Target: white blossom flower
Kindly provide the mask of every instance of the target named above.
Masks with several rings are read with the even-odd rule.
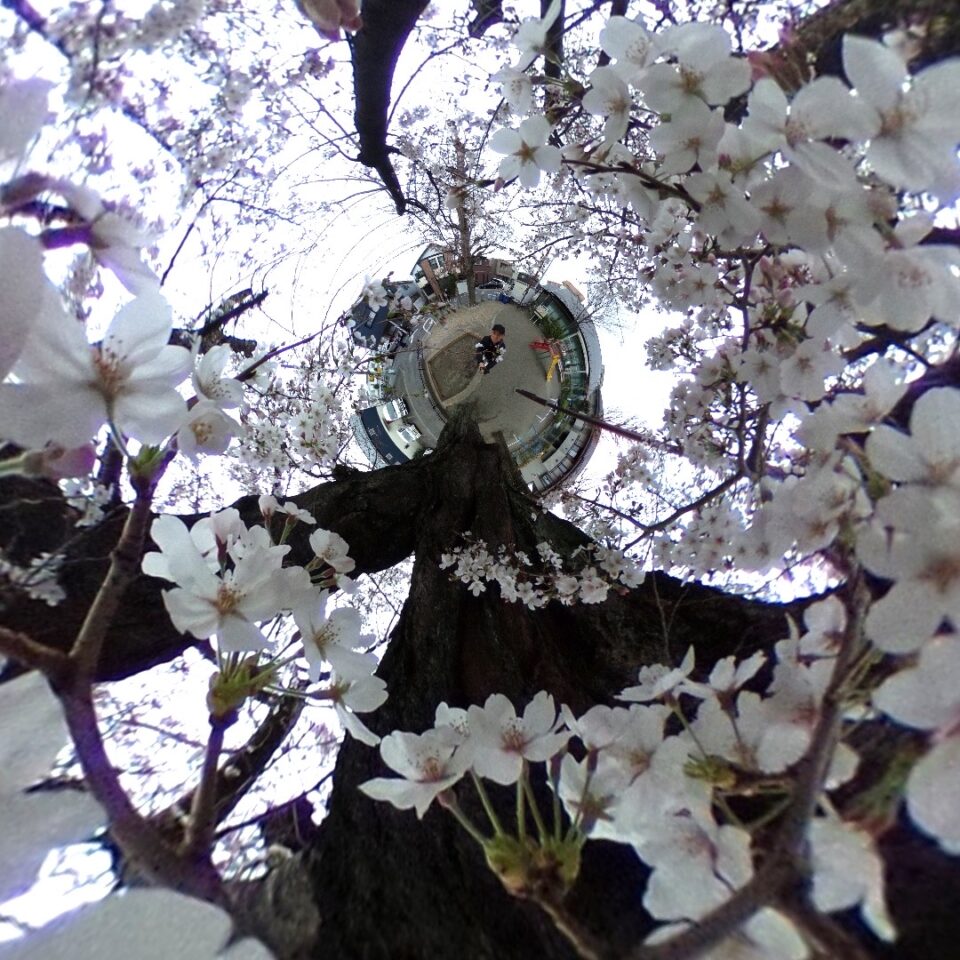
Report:
[[[591,74],[589,80],[590,88],[584,96],[582,101],[584,109],[590,114],[607,117],[604,129],[604,142],[613,143],[623,137],[627,130],[630,116],[631,98],[626,83],[612,67],[598,67]]]
[[[348,556],[349,547],[345,540],[337,534],[331,531],[323,529],[318,529],[312,533],[309,539],[309,544],[317,557],[321,559],[338,573],[348,573],[355,569],[355,561]]]
[[[882,650],[892,653],[907,653],[917,649],[936,632],[945,616],[956,626],[960,626],[960,525],[957,521],[959,504],[957,495],[939,496],[918,485],[909,485],[896,490],[879,503],[874,517],[858,537],[857,552],[864,565],[875,574],[896,581],[888,593],[871,606],[865,622],[866,635]]]
[[[524,760],[543,763],[562,750],[570,736],[570,732],[558,732],[557,712],[552,696],[541,690],[528,704],[522,716],[518,717],[512,703],[503,694],[492,694],[486,701],[483,707],[471,706],[468,711],[470,724],[473,767],[477,774],[506,786],[519,780]]]
[[[867,439],[866,452],[873,466],[893,481],[921,483],[933,486],[948,486],[960,491],[960,390],[943,387],[929,390],[918,398],[911,413],[909,435],[886,425],[878,425]]]
[[[213,347],[200,357],[193,375],[193,386],[198,396],[209,400],[226,409],[241,406],[243,401],[243,385],[236,379],[222,376],[223,371],[231,355],[231,350],[227,345],[221,344]]]
[[[809,834],[813,872],[811,897],[816,908],[825,913],[848,909],[859,904],[864,921],[878,937],[891,942],[896,935],[887,910],[884,895],[883,864],[872,837],[865,831],[841,820],[829,817],[815,817],[810,823]]]
[[[716,173],[699,173],[690,175],[684,184],[691,197],[699,203],[698,223],[705,232],[720,237],[723,242],[735,245],[752,240],[760,225],[760,217],[757,211],[745,197],[743,189],[734,184],[729,174],[720,171]]]
[[[671,816],[661,818],[661,831],[646,838],[636,846],[641,859],[655,869],[648,881],[643,900],[644,907],[657,919],[700,918],[729,898],[731,890],[743,886],[752,876],[753,870],[750,852],[750,834],[735,826],[717,826],[711,817],[691,815],[689,811],[678,811]]]
[[[49,93],[53,86],[50,82],[39,78],[8,80],[0,89],[0,160],[20,161],[50,116],[48,104]]]
[[[283,514],[287,523],[296,522],[303,522],[313,526],[317,520],[307,511],[298,507],[294,501],[286,501],[282,506],[274,495],[261,495],[258,499],[258,506],[263,517],[268,523],[275,514]]]
[[[0,381],[6,376],[20,356],[33,329],[37,315],[43,307],[44,299],[56,297],[56,293],[46,276],[43,266],[43,252],[39,242],[22,230],[10,227],[0,228],[0,303],[4,304],[0,316]]]
[[[562,757],[557,791],[565,811],[580,832],[599,839],[622,840],[612,823],[614,809],[621,796],[623,777],[618,766],[602,757],[595,765],[587,759],[578,762],[571,754],[567,753]]]
[[[672,114],[683,109],[685,102],[690,98],[698,98],[711,106],[725,105],[731,98],[745,92],[750,86],[750,67],[745,60],[731,58],[731,38],[721,26],[701,22],[691,22],[670,28],[660,45],[662,49],[675,53],[677,65],[664,63],[654,65],[648,69],[640,84],[646,103],[655,110]]]
[[[233,569],[218,573],[211,569],[211,556],[204,555],[182,521],[175,517],[164,515],[154,521],[150,534],[161,549],[161,557],[149,552],[144,558],[143,569],[147,574],[173,580],[179,586],[163,592],[164,603],[175,627],[182,632],[189,632],[199,639],[206,639],[216,635],[222,650],[233,652],[264,649],[269,644],[255,623],[273,617],[285,606],[287,587],[285,574],[297,572],[280,570],[280,563],[290,547],[273,547],[257,550],[252,549],[235,561]]]
[[[224,453],[232,440],[241,430],[240,424],[227,415],[214,401],[205,400],[196,404],[187,412],[186,421],[177,434],[178,449],[194,462],[200,453],[215,456]]]
[[[650,144],[660,157],[659,172],[664,175],[678,173],[685,173],[698,163],[701,169],[707,169],[716,158],[717,148],[725,129],[722,111],[712,110],[702,101],[692,100],[666,122],[662,122],[653,128],[648,136]]]
[[[377,311],[388,304],[388,294],[383,284],[379,281],[366,277],[363,289],[361,293],[361,298],[365,301],[372,310]]]
[[[500,84],[503,97],[517,113],[523,115],[529,112],[533,102],[533,90],[530,76],[521,70],[508,66],[492,75],[491,79]]]
[[[76,212],[87,222],[89,229],[87,240],[91,253],[100,265],[110,269],[131,294],[137,296],[159,292],[160,280],[152,269],[143,262],[141,250],[151,242],[148,234],[129,219],[110,209],[94,191],[61,179],[55,187],[67,200]]]
[[[631,719],[630,711],[626,708],[620,707],[611,708],[604,705],[597,705],[591,708],[578,719],[570,708],[564,704],[561,708],[561,713],[569,730],[578,737],[587,749],[593,751],[607,747],[621,736]]]
[[[826,392],[826,380],[838,376],[845,366],[845,359],[829,340],[809,338],[798,345],[791,354],[780,362],[780,379],[781,389],[786,396],[802,399],[810,402],[820,400]]]
[[[902,670],[886,680],[874,693],[873,705],[902,724],[933,732],[933,746],[911,770],[906,789],[908,809],[911,817],[920,828],[937,839],[948,853],[960,854],[960,808],[956,801],[960,788],[960,643],[954,635],[939,635],[922,647],[916,666]]]
[[[548,31],[561,12],[562,6],[562,0],[552,0],[551,5],[542,18],[527,18],[521,23],[513,37],[513,43],[521,52],[520,58],[514,66],[514,70],[523,71],[545,52]]]
[[[803,657],[833,657],[838,653],[846,628],[847,617],[844,605],[836,596],[830,596],[823,600],[813,604],[804,611],[803,618],[807,631],[799,640],[799,654]]]
[[[14,370],[17,382],[0,384],[0,427],[6,438],[27,447],[50,441],[75,448],[90,440],[108,419],[123,433],[146,443],[158,443],[178,429],[187,411],[183,400],[175,388],[189,370],[190,354],[185,348],[167,345],[172,325],[169,305],[157,294],[144,294],[120,309],[112,321],[101,345],[89,345],[80,325],[63,311],[62,307],[45,297],[35,328]]]
[[[656,38],[637,22],[621,16],[612,16],[600,32],[600,46],[608,55],[616,61],[614,68],[627,82],[636,86],[641,79],[647,66],[656,54]]]
[[[373,673],[378,665],[375,655],[359,653],[356,648],[363,645],[367,638],[361,636],[362,620],[360,613],[355,608],[347,606],[334,609],[328,614],[329,591],[323,591],[293,609],[294,620],[299,630],[309,668],[310,681],[318,680],[327,662],[344,679],[358,679]]]
[[[845,258],[860,274],[852,290],[861,322],[873,325],[888,325],[895,329],[913,333],[920,331],[932,317],[946,323],[956,324],[960,318],[960,279],[957,275],[960,259],[955,248],[942,245],[931,244],[918,247],[885,250],[878,254],[870,249]]]
[[[678,692],[690,694],[702,698],[712,697],[728,703],[733,694],[757,674],[766,661],[766,653],[758,651],[738,664],[735,657],[731,656],[719,660],[714,666],[706,684],[685,679],[678,685]]]
[[[743,123],[747,132],[767,142],[771,149],[777,149],[793,164],[814,182],[838,188],[849,188],[855,184],[855,172],[852,164],[836,150],[822,141],[831,138],[855,138],[860,133],[866,132],[861,105],[842,82],[834,77],[819,77],[799,89],[789,106],[785,93],[773,79],[763,78],[755,84],[748,100],[748,119]]]
[[[586,604],[605,602],[611,584],[601,578],[594,567],[587,567],[581,574],[579,585],[579,599]]]
[[[441,702],[435,712],[435,729],[438,734],[446,738],[452,746],[462,746],[469,742],[471,733],[468,710],[461,708],[451,707],[445,702]]]
[[[359,789],[373,799],[386,801],[399,809],[415,809],[419,819],[423,816],[436,797],[459,781],[470,765],[458,750],[435,731],[430,730],[420,735],[397,731],[383,738],[380,744],[381,756],[389,768],[400,774],[400,778],[375,778],[360,785]]]
[[[382,740],[366,726],[355,714],[371,712],[379,708],[388,698],[386,684],[382,679],[369,673],[362,676],[344,677],[335,671],[331,679],[331,685],[328,692],[334,704],[335,711],[344,729],[356,739],[369,746],[376,746]]]
[[[618,699],[638,702],[642,703],[657,699],[670,693],[688,677],[694,666],[695,654],[691,645],[679,667],[671,668],[661,664],[644,667],[639,671],[638,684],[625,689],[618,695]]]
[[[490,149],[507,155],[500,163],[499,176],[506,181],[518,176],[522,185],[527,188],[534,188],[539,182],[541,172],[556,173],[560,168],[561,155],[559,149],[546,144],[552,128],[544,116],[537,115],[523,120],[518,129],[504,128],[493,134],[489,141]]]
[[[960,112],[954,90],[960,88],[960,60],[953,58],[924,69],[907,86],[908,72],[904,62],[896,52],[880,43],[863,37],[848,35],[843,38],[843,67],[869,117],[870,127],[867,160],[878,175],[897,187],[952,194],[960,184],[956,161],[956,146],[960,138]]]

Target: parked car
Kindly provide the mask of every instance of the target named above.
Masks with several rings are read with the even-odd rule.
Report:
[[[407,424],[397,433],[405,445],[407,446],[420,440],[422,435],[416,426]]]
[[[507,288],[507,283],[498,278],[493,278],[485,283],[478,285],[478,289],[485,290],[503,290]]]
[[[390,423],[403,418],[408,414],[408,409],[404,401],[398,398],[387,403],[381,408],[383,419],[385,423]]]

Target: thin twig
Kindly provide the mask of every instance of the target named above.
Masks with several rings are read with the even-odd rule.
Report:
[[[62,676],[70,667],[68,656],[61,652],[41,644],[25,634],[2,627],[0,627],[0,653],[17,661],[25,666],[39,671],[52,678]]]
[[[549,915],[558,931],[566,938],[583,960],[603,960],[611,955],[610,949],[591,933],[558,902],[544,898],[535,900],[541,908]]]
[[[86,781],[93,795],[106,811],[111,835],[135,871],[152,882],[179,890],[212,902],[223,902],[224,896],[221,880],[209,860],[184,860],[164,840],[160,833],[137,812],[121,785],[116,771],[109,760],[99,728],[90,686],[84,682],[81,689],[74,685],[68,690],[55,690],[63,706],[65,718]]]
[[[86,616],[69,655],[77,671],[77,677],[89,682],[95,672],[106,632],[118,608],[125,589],[138,573],[146,532],[151,519],[152,485],[148,484],[140,487],[123,529],[120,539],[111,554],[110,568]]]
[[[215,804],[217,793],[217,784],[218,762],[223,746],[226,731],[232,724],[234,717],[230,715],[224,717],[210,715],[210,734],[206,749],[198,786],[194,794],[189,820],[181,850],[184,855],[209,855],[216,827]]]

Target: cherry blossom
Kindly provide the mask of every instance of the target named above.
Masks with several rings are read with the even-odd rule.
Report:
[[[35,319],[45,298],[57,296],[43,270],[43,253],[39,242],[20,229],[6,227],[0,230],[0,301],[4,306],[0,319],[2,334],[0,338],[0,379],[6,376],[19,358],[32,331]]]
[[[56,182],[56,189],[65,197],[72,207],[88,224],[87,241],[90,251],[99,264],[111,270],[131,294],[136,296],[158,292],[160,282],[153,270],[142,260],[141,249],[149,244],[150,236],[127,217],[122,216],[106,205],[94,191],[65,180]]]
[[[685,679],[678,685],[678,692],[687,693],[703,698],[714,697],[720,700],[729,700],[732,694],[754,677],[766,661],[766,653],[758,651],[738,664],[735,657],[731,656],[719,660],[712,669],[706,684]]]
[[[640,84],[646,103],[654,110],[672,113],[681,111],[690,99],[698,98],[711,106],[724,104],[733,97],[745,92],[750,84],[750,68],[746,61],[732,58],[730,37],[720,26],[706,23],[684,23],[667,30],[660,48],[676,54],[677,64],[658,63],[648,69]]]
[[[194,462],[200,454],[215,456],[222,455],[226,450],[234,436],[240,432],[241,426],[228,415],[214,402],[205,400],[193,406],[186,415],[186,421],[177,434],[178,449]]]
[[[874,692],[873,700],[878,709],[907,726],[930,731],[933,735],[932,747],[911,770],[906,789],[908,809],[914,822],[938,840],[949,853],[960,853],[960,817],[956,800],[960,781],[960,643],[954,635],[939,635],[921,648],[917,665],[900,671],[889,678]]]
[[[651,132],[649,138],[650,144],[662,159],[658,171],[663,175],[688,172],[696,164],[702,169],[709,167],[716,156],[718,145],[724,132],[722,111],[712,110],[703,102],[695,100],[684,106],[682,110],[671,116],[669,121],[658,124]]]
[[[518,129],[504,128],[493,134],[489,141],[490,149],[509,155],[500,162],[499,176],[506,181],[518,176],[521,183],[525,188],[533,188],[539,183],[541,171],[554,174],[559,171],[561,158],[559,148],[546,144],[552,128],[543,116],[533,116],[523,120]]]
[[[590,75],[591,88],[583,97],[583,107],[588,113],[607,117],[604,129],[604,139],[607,144],[621,139],[627,130],[632,102],[626,83],[612,67],[598,67]]]
[[[568,732],[558,731],[557,711],[552,696],[542,691],[532,699],[519,718],[512,703],[503,694],[493,694],[486,701],[483,707],[471,706],[469,710],[473,767],[477,774],[504,785],[515,783],[521,775],[524,761],[541,762],[550,758],[563,748],[570,736]]]
[[[909,435],[883,424],[876,427],[867,439],[866,452],[873,466],[887,477],[898,482],[911,482],[950,487],[960,491],[960,436],[956,427],[960,420],[960,391],[952,388],[935,388],[924,393],[916,402],[911,413]]]
[[[558,787],[558,794],[569,817],[581,833],[600,839],[622,840],[622,835],[613,823],[613,811],[621,797],[623,778],[618,765],[601,756],[599,763],[592,763],[587,758],[579,762],[568,752],[561,760]]]
[[[39,78],[8,80],[0,89],[0,161],[7,160],[20,161],[51,115],[48,104],[49,94],[53,86],[50,82]]]
[[[193,386],[198,396],[213,402],[222,408],[228,409],[241,406],[243,402],[243,385],[236,379],[222,376],[223,371],[231,355],[231,349],[226,345],[221,344],[211,348],[199,358],[193,377]]]
[[[168,304],[158,294],[145,294],[121,308],[112,321],[101,344],[90,345],[78,322],[67,316],[59,304],[44,296],[35,328],[14,370],[16,381],[0,384],[0,410],[7,439],[29,446],[48,441],[74,448],[90,440],[107,420],[123,433],[147,443],[157,443],[177,430],[186,413],[185,404],[175,388],[189,370],[190,354],[185,348],[167,345],[173,322]]]
[[[883,865],[872,837],[863,830],[837,819],[829,817],[815,817],[810,824],[809,832],[813,870],[812,887],[812,899],[818,909],[827,913],[847,909],[859,904],[864,921],[880,939],[891,941],[895,936],[895,931],[887,911],[884,895]]]
[[[315,681],[319,679],[327,662],[343,678],[359,678],[373,673],[378,663],[374,655],[357,652],[356,648],[364,645],[367,638],[361,636],[362,620],[360,613],[354,607],[338,607],[326,613],[330,595],[329,591],[321,591],[308,602],[293,608],[294,620],[299,630],[309,668],[310,680]]]
[[[719,826],[709,817],[692,815],[689,811],[682,810],[661,820],[661,830],[638,843],[638,851],[645,862],[654,868],[643,897],[644,907],[657,919],[670,920],[685,918],[699,918],[728,899],[731,890],[746,884],[753,872],[750,851],[750,835],[745,830],[729,825]]]
[[[310,525],[315,525],[316,521],[312,514],[301,508],[293,501],[286,501],[282,506],[274,495],[261,495],[258,499],[258,504],[261,514],[268,523],[274,515],[279,514],[283,515],[287,524],[298,522],[303,522]]]
[[[655,39],[640,23],[622,16],[614,16],[609,18],[600,34],[600,46],[608,55],[616,60],[614,67],[624,80],[636,86],[656,52]]]
[[[533,101],[533,88],[529,75],[521,70],[511,67],[505,67],[492,75],[492,79],[498,82],[501,86],[503,98],[519,113],[524,115],[530,111]]]
[[[866,156],[872,168],[893,185],[913,190],[927,190],[951,196],[960,186],[956,165],[956,146],[960,138],[960,112],[953,92],[960,83],[960,61],[949,60],[921,71],[907,87],[908,74],[905,63],[897,53],[879,42],[848,34],[843,40],[843,65],[848,79],[853,85],[870,124],[869,141]]]
[[[626,688],[618,695],[618,699],[634,701],[642,703],[668,695],[689,676],[694,667],[695,654],[693,646],[690,646],[680,666],[672,669],[661,664],[640,668],[637,685]]]
[[[360,785],[359,790],[373,799],[386,801],[399,809],[415,809],[419,819],[423,816],[436,797],[461,779],[469,765],[457,750],[433,730],[420,735],[396,731],[383,738],[380,744],[381,756],[388,767],[400,774],[401,778],[375,778]]]
[[[339,573],[345,574],[355,569],[355,561],[348,556],[349,546],[337,533],[323,529],[318,529],[312,533],[309,539],[309,543],[316,556]]]
[[[369,673],[362,675],[355,673],[351,676],[344,676],[335,671],[331,679],[331,685],[327,692],[333,702],[338,717],[345,730],[356,739],[369,746],[376,746],[380,741],[380,737],[371,731],[355,714],[366,713],[377,710],[388,698],[385,681]],[[351,663],[351,671],[355,667]]]
[[[545,50],[548,31],[560,14],[563,5],[561,0],[553,0],[542,18],[526,18],[519,26],[513,37],[513,43],[521,52],[520,58],[514,65],[514,69],[519,71],[524,70],[532,64]]]
[[[748,99],[748,118],[744,124],[745,131],[778,150],[813,182],[840,189],[847,189],[855,185],[855,171],[852,163],[823,141],[830,138],[850,138],[851,130],[865,132],[865,125],[860,104],[841,81],[832,77],[820,77],[801,87],[789,105],[785,93],[773,79],[762,79],[755,84]]]
[[[155,555],[149,553],[144,557],[143,570],[148,574],[173,580],[178,586],[163,593],[164,603],[175,627],[200,639],[217,636],[222,651],[229,652],[255,651],[270,645],[256,623],[274,617],[284,607],[288,593],[295,586],[304,587],[305,572],[301,569],[281,570],[282,559],[290,547],[249,546],[243,551],[234,550],[235,559],[231,569],[215,572],[179,519],[166,514],[155,520],[151,532],[154,540],[161,548],[162,558],[149,559]]]
[[[960,540],[957,521],[957,495],[933,496],[912,485],[898,489],[881,501],[869,526],[861,532],[857,542],[857,552],[864,565],[874,573],[895,581],[891,589],[871,607],[864,625],[868,636],[882,651],[904,653],[916,650],[935,633],[945,616],[955,625],[960,624]]]

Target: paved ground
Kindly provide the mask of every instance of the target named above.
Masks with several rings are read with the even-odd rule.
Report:
[[[461,403],[474,403],[481,432],[490,440],[496,432],[503,432],[509,445],[551,415],[546,409],[516,394],[516,388],[523,388],[550,399],[559,397],[559,380],[556,374],[550,382],[545,380],[550,354],[530,348],[530,342],[542,338],[539,330],[529,317],[529,310],[493,300],[451,311],[442,322],[428,323],[412,333],[408,347],[397,354],[393,363],[397,373],[395,392],[406,400],[410,413],[409,419],[420,429],[426,447],[435,447],[450,409]],[[507,350],[504,359],[486,376],[477,371],[468,379],[465,371],[458,372],[465,388],[443,400],[443,393],[433,381],[430,360],[443,362],[442,350],[454,344],[449,354],[452,363],[459,363],[456,341],[468,335],[474,342],[489,332],[495,322],[506,327]],[[452,379],[443,385],[449,389]]]

